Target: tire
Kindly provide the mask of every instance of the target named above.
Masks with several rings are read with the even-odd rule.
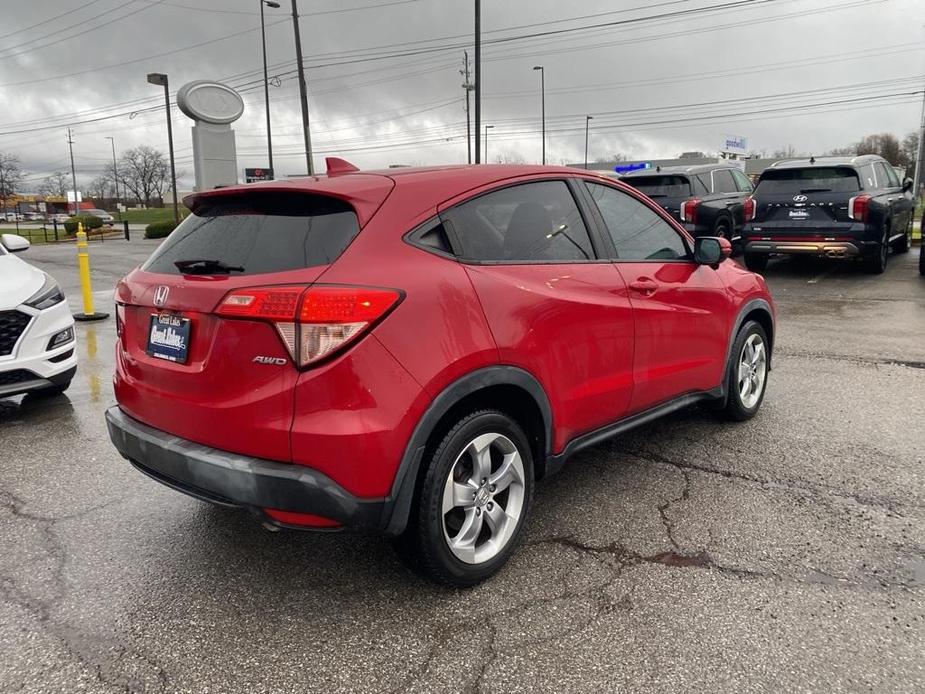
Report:
[[[732,231],[731,233],[732,226],[728,220],[724,218],[720,218],[715,225],[712,234],[715,237],[720,237],[725,238],[731,242],[732,236]]]
[[[919,273],[921,276],[925,276],[925,238],[923,238],[923,242],[919,248]]]
[[[747,269],[753,272],[765,272],[769,258],[767,254],[746,253],[744,255],[744,262]]]
[[[501,569],[515,550],[532,501],[533,485],[533,462],[528,440],[522,429],[511,417],[497,410],[481,410],[465,416],[455,424],[432,451],[425,454],[423,477],[407,528],[398,542],[399,553],[405,561],[434,580],[455,587],[468,587],[483,581]]]
[[[864,271],[870,274],[882,274],[885,270],[887,265],[889,252],[889,227],[884,230],[883,236],[877,247],[876,253],[865,257],[862,261]]]
[[[911,217],[905,232],[901,238],[895,242],[893,246],[892,246],[894,253],[901,254],[908,253],[910,246],[911,230],[912,224]]]
[[[763,327],[755,321],[748,321],[740,329],[733,344],[727,369],[726,382],[727,399],[723,414],[727,419],[734,421],[744,421],[752,418],[760,408],[766,391],[770,362],[769,343]]]

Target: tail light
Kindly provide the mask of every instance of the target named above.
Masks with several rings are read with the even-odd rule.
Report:
[[[306,366],[331,354],[355,340],[388,313],[401,299],[400,291],[388,289],[326,285],[309,287],[296,286],[260,287],[234,290],[226,295],[215,311],[221,316],[269,321],[274,324],[293,361],[300,366]]]
[[[867,194],[850,197],[848,204],[848,212],[849,218],[862,222],[867,222],[869,214],[869,207],[871,196]]]
[[[680,210],[680,215],[682,220],[689,223],[696,224],[697,220],[697,211],[701,201],[699,199],[693,198],[694,199],[687,200],[681,203]]]
[[[755,219],[757,206],[754,198],[748,196],[743,203],[743,213],[745,221],[751,221]]]

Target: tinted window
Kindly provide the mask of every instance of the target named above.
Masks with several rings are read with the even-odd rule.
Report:
[[[774,170],[769,168],[762,175],[755,190],[756,194],[793,194],[815,192],[854,192],[860,190],[859,180],[856,172],[852,168],[844,167],[810,167],[806,168]]]
[[[328,264],[337,258],[360,231],[355,211],[347,203],[324,196],[299,194],[248,193],[242,196],[230,196],[204,200],[170,235],[143,266],[144,270],[158,273],[179,274],[174,261],[199,259],[220,261],[228,266],[243,267],[244,271],[233,274],[253,274],[283,271]]]
[[[644,204],[623,192],[602,184],[586,183],[589,191],[597,204],[616,249],[616,258],[623,260],[671,260],[688,257],[688,249],[682,238],[665,220]]]
[[[731,172],[727,169],[725,169],[712,171],[714,187],[714,192],[719,193],[725,193],[738,192],[737,186],[732,176]]]
[[[652,198],[667,197],[673,198],[688,197],[692,194],[690,183],[686,176],[674,175],[661,175],[659,176],[642,176],[625,178],[624,182],[632,186]]]
[[[751,182],[745,174],[737,170],[733,170],[732,173],[738,188],[739,192],[751,192],[753,189]]]
[[[704,190],[704,194],[708,194],[713,192],[713,186],[711,177],[712,176],[708,173],[696,175],[696,178],[700,183]]]
[[[565,181],[544,181],[509,187],[480,196],[446,211],[442,214],[453,226],[453,231],[461,244],[464,258],[481,261],[558,261],[563,262],[595,258],[588,233],[574,199]]]
[[[873,189],[877,187],[874,175],[874,169],[872,165],[868,164],[860,167],[860,175],[862,183],[862,187],[866,189]]]
[[[875,162],[874,165],[876,171],[877,183],[880,188],[898,187],[899,183],[894,172],[890,166],[882,162]]]

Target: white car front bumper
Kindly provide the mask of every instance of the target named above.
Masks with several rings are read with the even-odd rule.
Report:
[[[11,353],[0,356],[0,397],[65,385],[73,377],[77,363],[74,323],[67,301],[62,301],[42,311],[23,305],[18,306],[15,311],[29,317],[28,323],[14,343]],[[70,339],[50,348],[52,338],[70,329]]]

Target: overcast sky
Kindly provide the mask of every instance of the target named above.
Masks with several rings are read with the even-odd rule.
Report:
[[[746,136],[750,150],[770,152],[787,144],[812,154],[851,143],[870,133],[891,132],[901,137],[919,126],[925,82],[925,3],[921,0],[571,0],[483,0],[483,124],[490,124],[488,156],[540,161],[540,75],[532,66],[545,66],[548,162],[583,161],[585,115],[591,115],[590,159],[619,152],[633,158],[673,157],[686,150],[717,151],[725,133]],[[143,142],[167,150],[162,91],[146,82],[147,72],[168,72],[172,91],[194,79],[219,79],[241,89],[247,108],[235,126],[240,168],[266,165],[258,0],[2,0],[0,30],[0,151],[19,155],[29,177],[24,189],[34,188],[49,171],[69,169],[66,127],[73,125],[78,178],[86,182],[111,164],[110,135],[118,153]],[[365,169],[393,164],[465,163],[467,154],[462,70],[464,49],[472,45],[473,1],[463,0],[301,0],[302,41],[308,73],[315,165],[323,168],[323,156],[337,154]],[[269,64],[280,85],[270,87],[276,167],[279,174],[305,172],[289,0],[280,0],[283,8],[266,10]],[[191,121],[174,108],[173,121],[178,166],[188,174],[180,189],[192,185]]]

